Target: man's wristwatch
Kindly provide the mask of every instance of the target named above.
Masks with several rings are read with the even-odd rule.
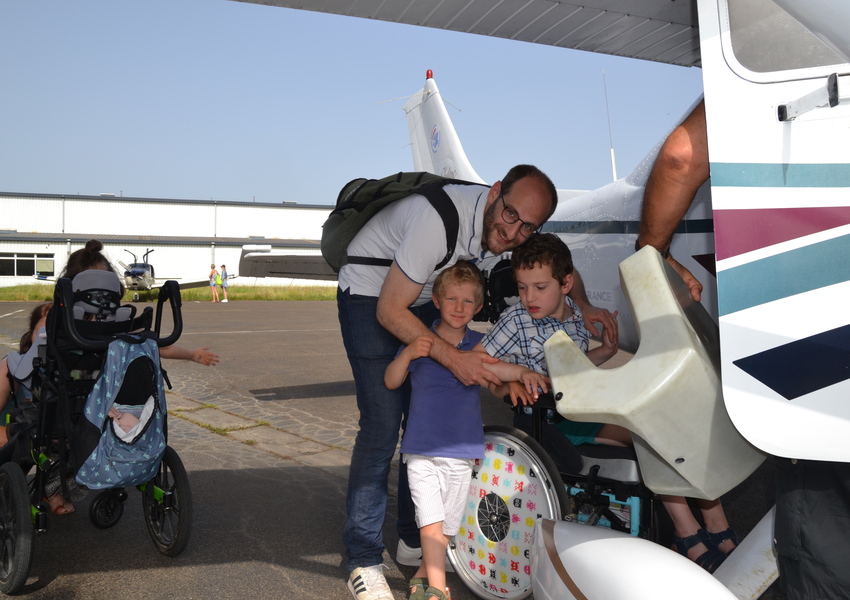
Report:
[[[670,251],[669,247],[664,250],[659,252],[662,258],[666,260],[670,255]],[[635,250],[636,252],[640,250],[642,246],[640,245],[639,236],[636,238],[635,245]]]

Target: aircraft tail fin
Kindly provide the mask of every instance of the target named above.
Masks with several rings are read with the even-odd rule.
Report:
[[[476,182],[485,183],[472,167],[464,151],[458,135],[452,123],[431,72],[427,70],[425,86],[407,102],[403,108],[407,115],[413,154],[415,171],[426,171],[442,176]]]

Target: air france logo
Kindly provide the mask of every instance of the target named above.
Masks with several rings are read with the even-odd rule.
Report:
[[[440,143],[440,132],[435,124],[432,131],[431,136],[431,141],[430,143],[432,152],[436,153]]]

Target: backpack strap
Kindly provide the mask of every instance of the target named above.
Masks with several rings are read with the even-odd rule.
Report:
[[[419,194],[424,196],[441,217],[444,225],[446,236],[446,246],[447,252],[443,259],[436,265],[435,270],[438,270],[447,264],[453,255],[459,230],[459,219],[457,208],[443,188],[448,182],[444,182],[425,185],[411,194]],[[347,259],[349,264],[355,264],[391,267],[393,260],[381,258],[353,256],[349,255]]]

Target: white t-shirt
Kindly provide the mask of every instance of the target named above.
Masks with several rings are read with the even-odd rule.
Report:
[[[424,286],[414,306],[423,305],[431,299],[433,283],[439,273],[433,269],[446,255],[446,233],[441,217],[424,196],[416,194],[387,206],[374,216],[358,233],[348,247],[348,255],[392,259],[411,280]],[[482,185],[446,185],[444,189],[457,208],[459,219],[459,232],[454,254],[441,271],[461,260],[473,260],[480,264],[483,259],[492,258],[491,254],[482,252],[481,241],[484,213],[490,188]],[[380,266],[347,264],[339,271],[339,287],[353,294],[378,297],[389,268]]]

